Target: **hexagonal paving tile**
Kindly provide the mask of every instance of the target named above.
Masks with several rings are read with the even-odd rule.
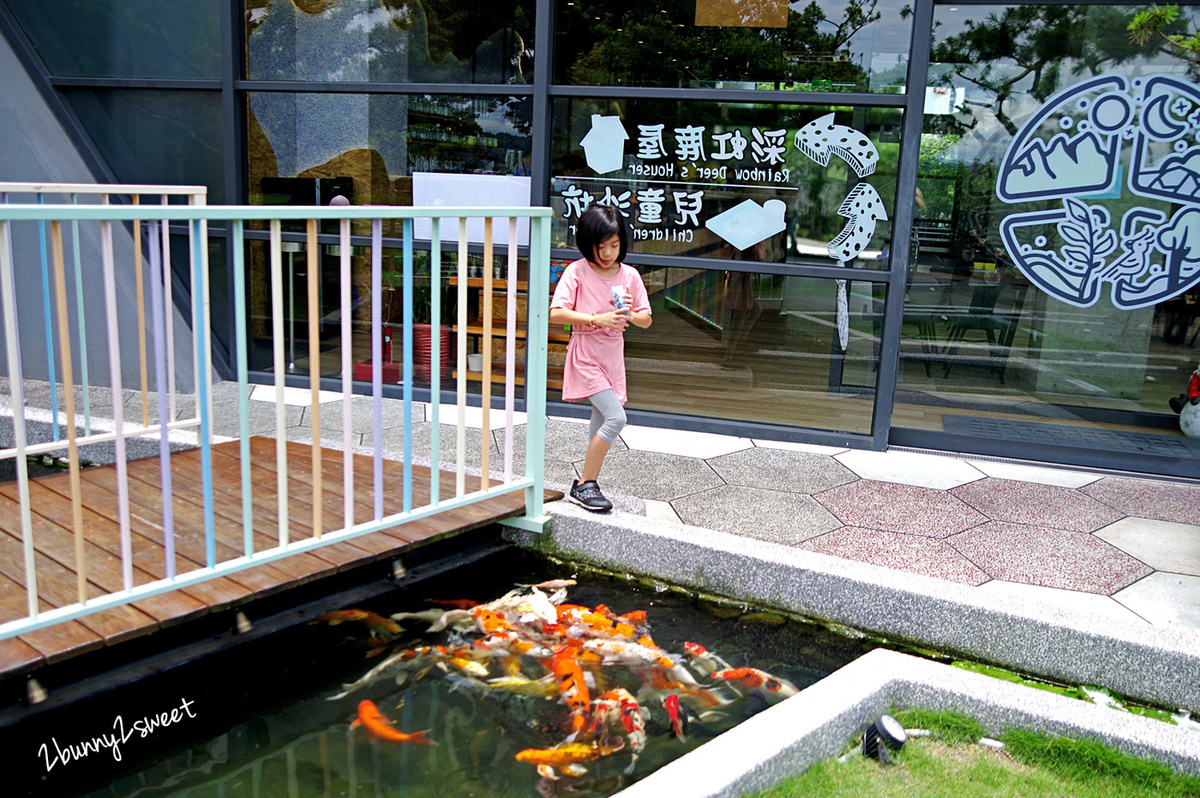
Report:
[[[860,480],[818,494],[814,497],[826,507],[846,525],[917,534],[938,538],[947,536],[984,522],[986,518],[947,492],[917,486],[901,485],[870,480]]]
[[[864,479],[899,483],[930,488],[947,489],[984,478],[983,474],[963,460],[943,456],[909,452],[894,451],[880,452],[861,450],[851,450],[834,457],[845,466]]]
[[[1109,477],[1081,488],[1082,492],[1128,515],[1186,524],[1195,524],[1200,517],[1200,487],[1160,481]]]
[[[1166,625],[1200,632],[1200,577],[1175,574],[1155,573],[1114,594],[1115,599],[1153,624]]]
[[[556,419],[547,419],[545,433],[545,459],[566,462],[583,461],[589,441],[587,424]],[[527,427],[523,425],[514,426],[513,434],[515,459],[523,463],[524,454],[526,443]],[[610,454],[627,449],[624,443],[619,437],[610,447]],[[505,446],[505,435],[502,427],[496,433],[496,438],[502,452]]]
[[[702,460],[680,456],[627,450],[623,451],[611,451],[605,459],[598,481],[603,491],[611,491],[653,500],[670,500],[691,494],[724,483],[714,470]],[[584,456],[582,451],[576,463],[581,463]]]
[[[753,448],[709,459],[708,463],[729,484],[764,487],[799,493],[813,494],[857,480],[857,476],[831,457],[794,451],[763,448]]]
[[[973,586],[986,582],[990,577],[943,540],[923,536],[856,527],[843,527],[798,544],[798,547],[817,552]]]
[[[672,505],[684,523],[783,544],[795,544],[840,526],[840,522],[811,497],[800,494],[738,486],[723,485],[672,501]]]
[[[1148,566],[1091,534],[993,521],[950,537],[948,542],[992,577],[1009,581],[1109,595],[1153,572]]]
[[[1090,532],[1120,519],[1123,514],[1075,489],[990,478],[952,489],[953,494],[992,519],[1083,532]]]
[[[1135,517],[1128,517],[1098,530],[1093,534],[1158,570],[1200,576],[1200,527],[1189,524],[1181,524]]]
[[[621,437],[630,449],[706,459],[752,447],[752,443],[749,439],[716,434],[633,425],[629,425],[621,432]]]

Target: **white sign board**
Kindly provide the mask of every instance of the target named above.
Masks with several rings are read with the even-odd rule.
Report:
[[[531,178],[527,176],[457,174],[413,172],[413,207],[443,207],[466,208],[477,207],[500,208],[530,208],[531,190]],[[478,217],[467,219],[467,236],[470,243],[484,243],[484,218]],[[509,227],[507,220],[499,219],[493,225],[493,243],[498,246],[509,244]],[[452,220],[443,220],[440,227],[441,241],[458,241],[458,225]],[[419,238],[431,238],[431,220],[418,218],[414,225],[414,234]],[[529,245],[529,219],[518,219],[518,245]]]

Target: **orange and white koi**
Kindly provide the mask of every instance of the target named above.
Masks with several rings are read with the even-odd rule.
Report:
[[[764,690],[771,694],[781,698],[787,698],[795,695],[799,692],[795,685],[784,679],[754,668],[737,668],[718,671],[713,673],[709,676],[714,679],[728,682],[749,690]]]
[[[371,700],[363,700],[359,703],[356,719],[350,724],[352,728],[361,725],[373,736],[382,740],[399,743],[415,743],[433,746],[438,744],[427,738],[425,731],[410,733],[404,733],[392,727],[393,722],[384,716]]]
[[[538,588],[546,590],[557,590],[577,585],[576,579],[567,579],[553,579],[533,584],[526,584],[518,583],[518,587],[534,588]]]
[[[624,747],[624,742],[619,737],[594,743],[568,742],[549,749],[525,749],[516,754],[516,761],[537,765],[539,775],[549,779],[557,779],[556,769],[567,775],[579,777],[587,771],[579,763],[589,761],[613,754]]]

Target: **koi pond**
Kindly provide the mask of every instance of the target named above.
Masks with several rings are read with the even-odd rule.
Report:
[[[4,731],[5,761],[17,771],[5,795],[204,798],[342,796],[399,797],[608,796],[866,652],[877,643],[766,612],[703,599],[655,586],[584,572],[511,548],[371,600],[313,616],[257,640],[151,672],[106,693],[35,715]]]

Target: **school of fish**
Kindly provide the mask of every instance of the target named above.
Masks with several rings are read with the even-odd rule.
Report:
[[[332,624],[362,622],[373,640],[389,641],[403,633],[402,623],[427,622],[426,633],[446,632],[443,644],[410,646],[394,650],[362,676],[329,700],[341,699],[387,678],[401,685],[435,673],[451,681],[455,689],[510,693],[552,702],[557,708],[556,736],[545,748],[530,748],[515,754],[518,761],[534,765],[542,779],[555,780],[587,774],[585,763],[627,751],[630,760],[623,772],[632,773],[647,744],[647,724],[652,722],[684,742],[690,721],[709,718],[735,699],[754,693],[768,703],[795,695],[798,689],[785,679],[750,667],[734,667],[697,643],[685,642],[683,655],[664,651],[650,636],[642,609],[619,614],[602,604],[590,607],[567,603],[567,592],[575,580],[563,579],[520,586],[494,601],[476,605],[467,600],[429,601],[438,608],[392,615],[390,619],[363,610],[339,610],[314,619]],[[436,745],[423,731],[403,733],[370,701],[362,700],[352,727],[360,725],[379,740]]]

